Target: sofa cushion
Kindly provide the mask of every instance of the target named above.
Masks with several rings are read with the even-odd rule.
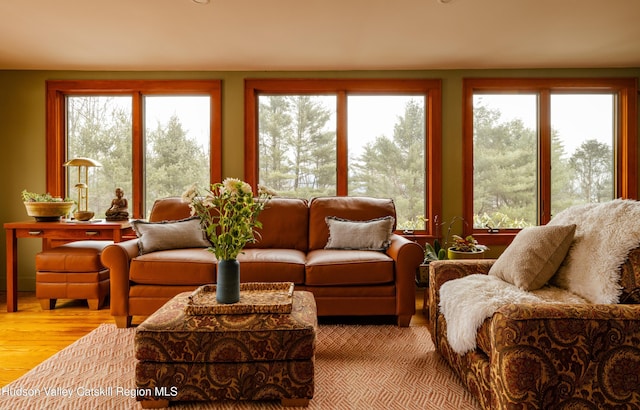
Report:
[[[305,284],[309,286],[326,286],[359,285],[365,284],[372,285],[394,282],[394,261],[384,253],[372,251],[348,250],[317,250],[307,253],[306,274]]]
[[[329,229],[329,239],[324,249],[344,249],[361,250],[384,251],[390,246],[390,239],[395,219],[396,218],[389,216],[366,221],[355,221],[334,217],[329,217],[325,218],[327,224]]]
[[[148,220],[150,222],[172,221],[186,219],[192,216],[190,207],[188,202],[183,201],[181,197],[167,197],[158,199],[153,204]]]
[[[195,217],[176,221],[150,222],[135,220],[131,222],[132,227],[136,233],[139,239],[138,245],[141,255],[152,252],[171,249],[194,248],[206,248],[211,246],[204,233],[201,227],[199,218]]]
[[[240,263],[240,277],[242,282],[292,282],[295,284],[304,284],[305,262],[306,257],[304,252],[293,249],[245,249],[237,256]]]
[[[214,255],[205,249],[197,248],[190,249],[179,249],[154,252],[135,257],[131,262],[130,271],[130,280],[137,283],[144,284],[171,285],[200,285],[216,282],[216,259]]]
[[[309,204],[309,250],[323,249],[327,243],[329,238],[329,229],[325,220],[328,217],[336,217],[349,220],[360,221],[364,221],[389,216],[396,217],[395,206],[393,200],[365,197],[318,197],[311,200]]]
[[[488,274],[495,276],[524,290],[534,290],[543,286],[554,274],[560,266],[570,247],[575,233],[576,225],[549,225],[532,227],[521,230],[491,268]]]
[[[308,247],[308,216],[309,214],[308,203],[305,199],[291,198],[282,198],[274,197],[267,204],[265,208],[260,214],[258,219],[262,224],[262,228],[256,229],[256,242],[246,244],[245,249],[258,248],[267,248],[294,249],[302,251],[306,251]]]

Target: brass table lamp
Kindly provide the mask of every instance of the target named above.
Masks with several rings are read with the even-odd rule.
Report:
[[[74,215],[74,219],[81,221],[87,221],[92,219],[95,213],[88,210],[88,192],[89,188],[88,183],[88,171],[89,167],[102,167],[101,163],[89,158],[79,157],[69,160],[62,165],[65,167],[77,167],[77,182],[74,187],[78,190],[78,199],[77,201],[78,207]]]

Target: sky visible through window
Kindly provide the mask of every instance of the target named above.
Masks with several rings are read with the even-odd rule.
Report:
[[[211,113],[211,107],[209,103],[210,98],[207,96],[147,96],[145,99],[145,124],[147,129],[154,129],[158,124],[165,125],[171,116],[177,116],[182,124],[183,128],[189,137],[196,140],[203,149],[208,152],[209,148],[210,138],[209,120]]]
[[[424,97],[408,96],[385,96],[349,96],[348,101],[348,132],[349,148],[350,152],[361,152],[363,146],[373,141],[379,136],[383,135],[392,138],[394,133],[394,127],[397,123],[399,118],[403,116],[408,102],[414,99],[424,100]]]
[[[593,139],[611,146],[613,141],[613,96],[609,94],[551,94],[552,128],[558,132],[563,142],[567,156],[571,156],[580,145],[586,140]],[[501,119],[506,122],[519,117],[526,126],[536,130],[537,112],[522,108],[531,103],[531,99],[535,99],[535,95],[509,95],[505,98],[505,94],[495,95],[479,94],[478,98],[488,107],[498,109],[501,113]]]

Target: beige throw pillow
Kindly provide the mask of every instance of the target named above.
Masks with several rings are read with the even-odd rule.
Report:
[[[354,221],[343,219],[336,217],[326,217],[325,220],[329,229],[329,239],[324,249],[374,250],[377,251],[384,251],[390,246],[390,239],[395,219],[390,216],[365,221]]]
[[[130,222],[139,239],[138,246],[139,244],[140,255],[156,251],[172,249],[207,247],[211,246],[200,226],[200,219],[196,217],[175,221],[166,221],[153,223],[137,220]]]
[[[549,225],[526,228],[520,231],[491,268],[489,273],[524,290],[533,290],[541,288],[556,272],[567,254],[574,237],[576,225],[561,225],[553,226]]]

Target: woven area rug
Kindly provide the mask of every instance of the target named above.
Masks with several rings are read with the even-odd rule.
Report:
[[[314,398],[310,402],[308,409],[478,409],[478,404],[462,386],[442,359],[435,351],[426,326],[399,328],[392,325],[331,325],[319,326],[316,354],[316,381]],[[17,380],[1,388],[0,409],[110,409],[141,409],[134,396],[134,372],[133,343],[134,329],[119,329],[111,324],[103,324],[95,330],[45,361]],[[279,402],[193,402],[171,404],[170,409],[283,409]]]

